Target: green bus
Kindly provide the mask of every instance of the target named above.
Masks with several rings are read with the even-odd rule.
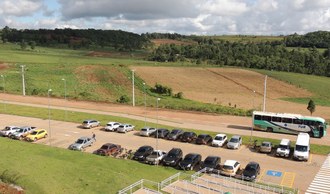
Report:
[[[252,119],[253,119],[253,129],[265,131],[270,132],[284,133],[291,134],[298,134],[302,132],[308,133],[311,137],[316,137],[320,138],[326,135],[327,125],[324,118],[308,116],[303,116],[298,114],[278,113],[264,112],[258,111],[254,111]]]

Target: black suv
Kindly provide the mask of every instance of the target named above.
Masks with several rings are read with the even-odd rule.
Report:
[[[172,148],[164,157],[162,160],[163,165],[172,166],[177,166],[178,163],[182,160],[183,154],[182,150],[179,148]]]
[[[154,149],[150,146],[142,146],[134,153],[133,158],[134,160],[143,161],[144,161],[146,157],[152,153]]]
[[[167,129],[159,128],[161,129],[157,129],[153,134],[154,137],[157,138],[166,138],[167,136],[167,135],[171,132]]]
[[[195,167],[201,163],[202,158],[200,154],[192,153],[190,153],[186,155],[183,160],[179,163],[179,167],[184,170],[193,170]]]
[[[248,163],[244,170],[242,174],[242,179],[249,181],[254,181],[260,173],[260,165],[256,162],[252,162]]]
[[[173,129],[168,135],[167,139],[170,140],[175,140],[173,141],[180,139],[182,135],[184,132],[183,130],[179,129]]]
[[[189,143],[194,141],[197,137],[196,133],[192,132],[184,132],[181,137],[181,141],[184,142],[189,142]]]
[[[207,172],[211,172],[215,170],[219,170],[220,168],[221,158],[217,156],[208,156],[203,162],[202,166],[201,164],[201,169],[207,168],[206,169]]]
[[[206,134],[202,134],[198,136],[196,140],[196,144],[203,144],[207,145],[212,143],[213,139],[210,135]]]

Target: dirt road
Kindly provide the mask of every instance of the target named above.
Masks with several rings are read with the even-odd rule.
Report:
[[[158,120],[160,124],[166,125],[179,128],[187,128],[211,131],[222,133],[226,133],[250,136],[251,134],[251,117],[243,117],[223,115],[215,115],[196,112],[188,112],[160,109],[158,112]],[[147,122],[157,123],[156,115],[157,115],[155,108],[149,108],[145,111],[144,107],[135,107],[124,105],[105,103],[101,103],[81,101],[76,101],[52,98],[50,101],[52,108],[61,109],[67,108],[69,110],[73,111],[94,113],[117,116],[135,119],[144,121],[146,115]],[[0,98],[2,102],[16,104],[48,108],[48,98],[5,94],[0,94]],[[283,134],[269,133],[257,131],[252,131],[253,136],[272,138],[277,139],[288,138],[292,140],[296,140],[296,136]],[[314,144],[330,145],[330,136],[328,135],[322,139],[312,138],[311,141]]]
[[[143,137],[136,135],[136,131],[131,132],[126,134],[122,134],[114,132],[107,132],[100,130],[102,128],[86,129],[79,128],[80,124],[76,123],[56,121],[50,120],[50,129],[48,120],[33,118],[0,114],[0,118],[3,122],[0,127],[4,127],[6,125],[16,125],[20,126],[25,125],[31,125],[49,130],[49,136],[47,139],[43,139],[37,142],[38,143],[67,149],[66,148],[78,138],[84,136],[92,136],[93,131],[96,135],[97,142],[92,146],[86,149],[87,152],[93,152],[104,144],[109,142],[122,145],[122,147],[135,150],[142,145],[150,145],[155,148],[167,151],[174,147],[178,147],[182,149],[185,155],[192,152],[200,153],[204,159],[210,155],[220,156],[222,163],[228,159],[233,159],[239,161],[243,169],[248,162],[253,161],[260,163],[262,170],[261,174],[258,179],[260,182],[269,182],[290,187],[298,188],[304,193],[308,186],[311,182],[325,159],[325,156],[313,155],[310,158],[309,162],[299,162],[289,159],[279,158],[269,155],[254,152],[248,148],[243,146],[238,150],[231,150],[223,148],[218,148],[202,145],[170,141],[161,139],[157,139],[150,137]],[[276,172],[279,176],[273,176],[270,172]]]

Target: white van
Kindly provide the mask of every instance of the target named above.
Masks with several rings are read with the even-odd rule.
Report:
[[[297,139],[295,148],[293,158],[299,160],[303,160],[308,161],[310,148],[310,137],[308,133],[299,133]]]
[[[276,151],[276,156],[285,157],[289,157],[290,153],[290,145],[291,143],[289,139],[282,139]]]

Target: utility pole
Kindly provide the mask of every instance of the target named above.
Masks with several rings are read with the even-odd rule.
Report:
[[[135,79],[134,81],[135,77],[134,74],[135,70],[132,70],[132,102],[134,107],[135,105],[135,89],[134,84],[135,86]]]
[[[22,78],[22,82],[23,96],[25,96],[25,83],[24,70],[25,65],[21,65],[20,67],[21,67]]]
[[[264,86],[264,92],[263,107],[263,112],[267,111],[266,110],[266,99],[267,85],[267,76],[268,78],[267,74],[265,77]]]

